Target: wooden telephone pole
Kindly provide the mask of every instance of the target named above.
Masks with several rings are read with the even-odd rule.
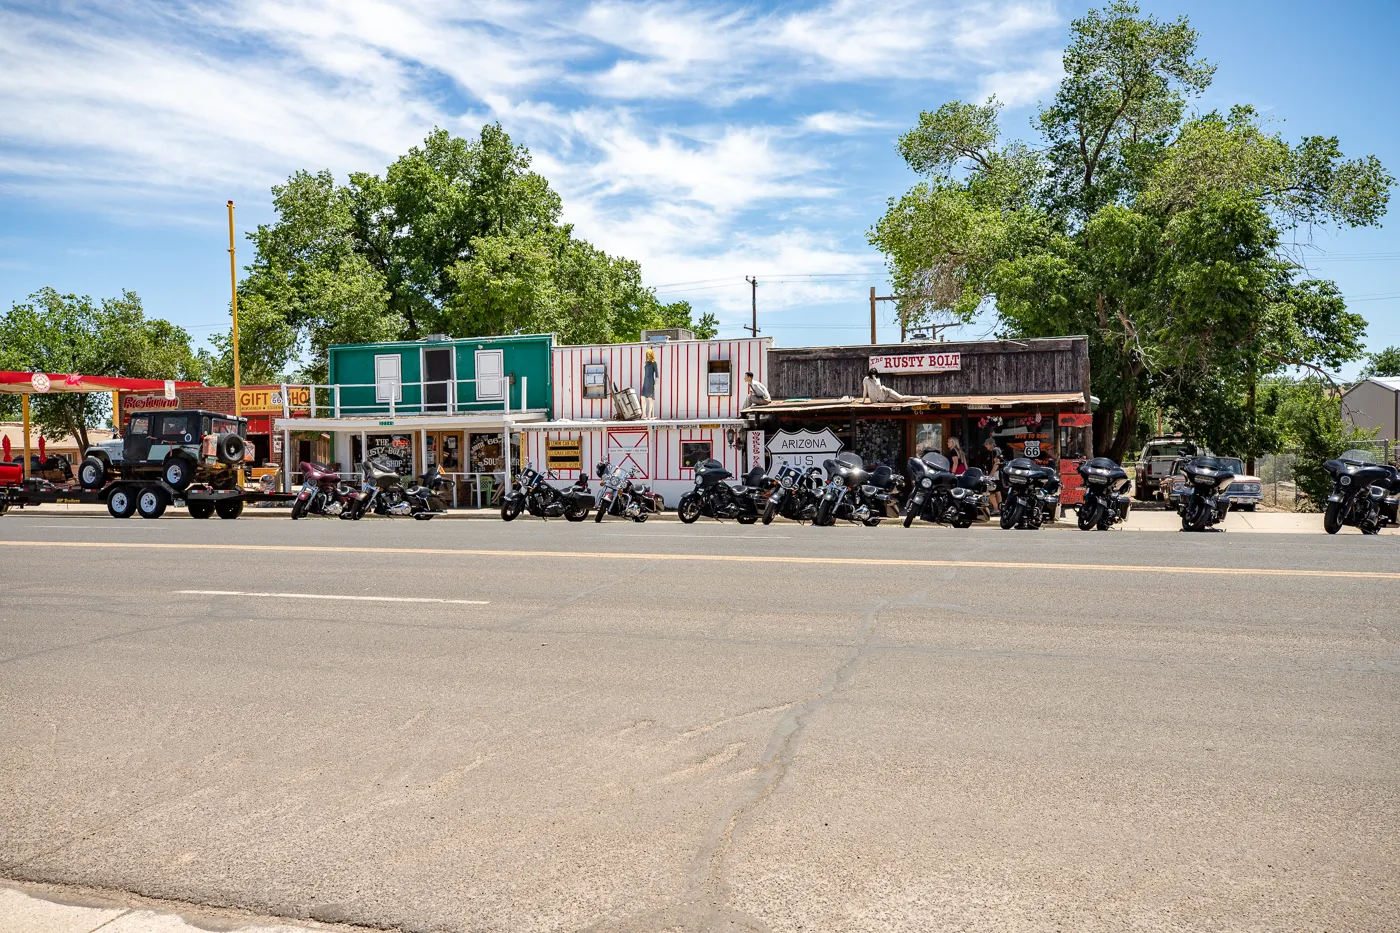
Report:
[[[746,276],[744,280],[751,285],[752,301],[752,325],[743,329],[751,330],[751,333],[755,338],[760,332],[757,326],[756,295],[756,290],[758,283],[757,278]]]
[[[871,345],[878,343],[876,319],[877,302],[887,301],[894,302],[898,300],[896,296],[878,296],[876,287],[872,286],[870,290],[870,309]],[[900,342],[903,343],[905,338],[904,324],[901,319],[901,333]]]

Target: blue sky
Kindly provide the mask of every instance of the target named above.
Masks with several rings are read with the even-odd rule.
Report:
[[[866,341],[869,286],[885,287],[882,259],[864,241],[887,200],[915,181],[894,152],[894,139],[926,110],[953,98],[1002,97],[1006,135],[1028,137],[1035,104],[1052,95],[1069,21],[1090,4],[1049,0],[963,0],[754,4],[703,2],[381,3],[374,0],[228,0],[195,4],[118,0],[107,3],[0,3],[0,300],[5,306],[44,285],[99,297],[134,289],[152,313],[184,325],[199,339],[227,326],[228,277],[225,200],[237,201],[241,265],[252,256],[240,233],[271,218],[269,187],[297,169],[379,170],[437,125],[465,134],[498,119],[559,191],[578,233],[613,253],[637,259],[659,295],[718,312],[725,334],[738,334],[750,315],[746,274],[759,277],[760,327],[784,346]],[[1247,102],[1274,117],[1286,135],[1336,134],[1349,155],[1373,153],[1400,175],[1395,38],[1400,32],[1400,5],[1390,2],[1180,2],[1143,2],[1157,16],[1187,15],[1202,34],[1201,52],[1220,65],[1213,88],[1196,105],[1205,110]],[[1396,204],[1384,230],[1297,232],[1313,273],[1334,279],[1369,322],[1372,347],[1400,344],[1400,210]],[[882,309],[881,339],[897,338],[891,312]],[[991,325],[979,321],[962,336],[983,336]]]

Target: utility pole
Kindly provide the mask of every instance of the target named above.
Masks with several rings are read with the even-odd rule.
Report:
[[[877,344],[877,326],[876,322],[877,300],[877,290],[875,286],[870,287],[870,341],[872,345]]]
[[[229,245],[231,285],[233,377],[234,399],[234,417],[241,416],[240,396],[241,392],[241,377],[239,355],[239,343],[237,293],[237,281],[235,251],[234,202],[230,199],[227,203],[229,227]]]
[[[757,278],[746,276],[745,279],[751,286],[752,298],[752,326],[743,328],[751,331],[751,333],[755,338],[760,332],[757,326],[756,293],[758,282]]]

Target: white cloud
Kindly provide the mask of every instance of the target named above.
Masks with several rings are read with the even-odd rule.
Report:
[[[18,5],[0,9],[0,191],[5,196],[154,217],[173,223],[212,196],[267,199],[267,188],[298,169],[379,170],[437,125],[465,134],[496,118],[535,154],[536,165],[564,195],[567,219],[604,249],[640,260],[651,283],[725,276],[855,272],[878,279],[881,265],[863,241],[863,231],[893,187],[859,204],[850,200],[865,171],[841,161],[879,131],[892,136],[915,116],[885,107],[886,98],[917,89],[930,107],[951,96],[995,92],[1013,107],[1045,93],[1058,77],[1057,14],[1050,0],[827,0],[796,8],[678,0],[565,0],[396,3],[389,0],[96,0],[79,6]],[[844,296],[846,287],[814,278],[765,290],[775,307]],[[716,306],[737,312],[747,301],[717,288]]]

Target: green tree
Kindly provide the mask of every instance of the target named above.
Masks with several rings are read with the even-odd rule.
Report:
[[[1393,377],[1400,376],[1400,347],[1391,346],[1369,355],[1367,364],[1361,371],[1362,379],[1376,376],[1383,377]]]
[[[1286,434],[1289,447],[1296,449],[1298,453],[1294,468],[1294,476],[1298,489],[1306,494],[1308,509],[1319,511],[1331,489],[1331,479],[1321,465],[1376,435],[1377,429],[1366,430],[1358,429],[1343,417],[1340,398],[1336,388],[1326,381],[1314,377],[1300,380],[1285,397],[1279,411],[1279,419]]]
[[[45,287],[0,317],[0,369],[160,379],[203,380],[205,362],[192,352],[187,331],[164,320],[146,318],[139,297],[129,291],[96,304],[90,297],[64,294]],[[88,446],[88,429],[102,423],[111,412],[108,394],[55,393],[32,396],[32,416],[46,437],[76,436],[81,450]]]
[[[300,357],[308,360],[301,377],[324,380],[327,345],[415,338],[431,333],[471,336],[554,331],[564,342],[604,342],[637,338],[643,328],[684,325],[710,336],[718,329],[712,314],[694,322],[687,303],[663,304],[643,285],[637,263],[605,254],[560,223],[561,201],[542,176],[532,171],[529,153],[495,124],[485,126],[477,139],[463,139],[438,129],[379,174],[354,173],[346,186],[337,185],[330,172],[299,172],[273,191],[277,220],[250,235],[258,251],[240,288],[240,356],[245,372],[282,373]],[[221,374],[228,369],[228,337],[219,340]]]
[[[968,320],[982,308],[994,307],[1003,337],[1088,335],[1094,393],[1102,399],[1094,421],[1095,449],[1120,460],[1138,438],[1140,413],[1148,405],[1163,410],[1211,443],[1230,446],[1249,459],[1277,442],[1258,422],[1258,385],[1269,376],[1294,366],[1320,374],[1360,357],[1365,321],[1348,311],[1332,283],[1302,280],[1282,249],[1282,232],[1298,224],[1373,225],[1383,216],[1393,179],[1373,156],[1347,161],[1335,138],[1309,137],[1291,145],[1248,108],[1187,117],[1186,101],[1208,87],[1215,67],[1196,57],[1197,36],[1184,18],[1165,23],[1142,15],[1134,3],[1118,2],[1075,21],[1064,58],[1065,80],[1034,122],[1042,135],[1036,145],[1001,141],[997,100],[978,105],[953,101],[928,114],[898,144],[907,164],[926,178],[890,205],[869,236],[886,254],[906,322],[916,324],[939,314]]]

